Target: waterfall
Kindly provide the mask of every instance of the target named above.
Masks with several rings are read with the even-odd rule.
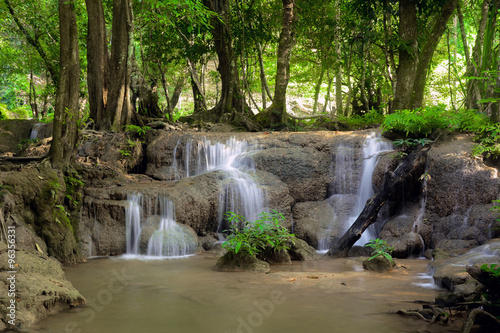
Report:
[[[334,180],[331,186],[332,195],[327,199],[333,211],[333,217],[327,228],[322,231],[318,236],[318,252],[325,253],[331,248],[334,237],[339,237],[348,230],[363,210],[367,200],[371,198],[374,194],[372,186],[372,176],[376,166],[380,153],[392,150],[392,144],[382,140],[380,136],[375,133],[372,133],[365,139],[362,150],[362,161],[356,158],[360,151],[352,145],[341,143],[335,150],[334,169],[332,165],[331,171]],[[363,245],[374,237],[374,232],[369,228],[363,234],[361,238],[355,245]]]
[[[165,197],[160,197],[160,224],[158,229],[149,239],[147,252],[148,256],[170,257],[176,257],[189,255],[194,253],[198,246],[196,236],[191,233],[183,226],[175,222],[175,211],[173,203]]]
[[[217,233],[221,234],[224,230],[228,228],[224,214],[229,211],[243,216],[249,221],[253,221],[257,219],[259,214],[269,210],[266,204],[266,198],[265,193],[254,179],[255,167],[251,154],[256,150],[246,141],[240,140],[233,137],[223,142],[213,142],[205,139],[196,145],[193,144],[192,140],[187,140],[183,155],[185,156],[184,167],[187,176],[193,176],[208,171],[221,171],[224,175],[219,201],[218,225]],[[194,171],[194,174],[188,170]]]
[[[139,254],[139,243],[141,231],[142,205],[142,194],[129,194],[127,197],[127,201],[128,205],[125,209],[126,221],[126,253],[135,255]]]
[[[412,227],[412,232],[416,233],[418,236],[422,245],[422,248],[420,252],[420,257],[424,257],[425,251],[425,243],[422,237],[419,232],[422,224],[424,215],[426,210],[428,182],[428,176],[427,165],[426,163],[424,174],[422,177],[422,193],[420,201],[420,207],[419,212],[414,223]]]
[[[372,178],[380,153],[392,150],[392,144],[382,140],[379,134],[372,132],[366,139],[363,148],[363,169],[358,192],[356,204],[354,208],[354,215],[349,220],[349,226],[353,224],[364,208],[366,203],[374,194],[372,182]],[[370,241],[368,240],[375,238],[374,232],[371,229],[373,228],[369,228],[362,234],[361,238],[354,244],[362,246]]]
[[[141,238],[147,237],[144,219],[143,218],[143,212],[156,215],[156,202],[158,202],[160,214],[159,225],[157,230],[153,232],[149,238],[148,243],[147,255],[153,257],[176,257],[189,255],[194,253],[197,249],[198,243],[196,234],[189,227],[175,223],[175,212],[174,205],[167,197],[159,197],[158,200],[145,199],[142,194],[128,194],[127,199],[128,205],[125,210],[126,216],[126,239],[127,249],[126,253],[128,257],[141,258],[143,254],[140,249]]]

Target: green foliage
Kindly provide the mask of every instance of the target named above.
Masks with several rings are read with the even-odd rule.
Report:
[[[147,131],[151,129],[149,126],[144,126],[130,125],[126,125],[125,128],[126,132],[128,132],[138,136],[139,137],[144,137]]]
[[[488,273],[491,276],[495,278],[500,278],[500,265],[496,264],[485,264],[481,266],[481,270],[484,272]]]
[[[230,212],[226,214],[229,220],[231,233],[221,246],[231,255],[239,254],[243,256],[254,257],[259,253],[269,250],[276,251],[284,250],[289,248],[289,244],[293,241],[294,235],[289,233],[287,229],[279,224],[285,220],[284,216],[276,211],[270,213],[264,213],[259,214],[259,219],[254,222],[248,222],[243,216]]]
[[[457,127],[456,120],[452,113],[448,112],[442,104],[438,106],[430,106],[413,110],[399,110],[387,116],[381,126],[383,132],[387,132],[390,131],[403,133],[407,136],[412,135],[425,137],[432,133],[434,130],[439,129],[453,130]]]
[[[500,124],[492,124],[480,127],[473,140],[478,144],[473,148],[472,155],[475,156],[483,156],[487,158],[492,157],[496,158],[496,157],[500,156]]]
[[[384,122],[385,116],[376,110],[372,110],[368,112],[361,116],[357,115],[353,115],[349,117],[339,116],[338,118],[338,122],[345,125],[349,130],[362,129],[367,128],[382,124]]]
[[[370,243],[365,244],[365,247],[369,247],[373,249],[372,256],[368,259],[371,260],[377,257],[381,256],[387,259],[393,263],[393,259],[391,255],[393,250],[394,250],[394,247],[389,247],[387,242],[378,238],[377,239],[373,239],[368,242]]]
[[[19,142],[16,147],[21,152],[23,152],[40,141],[39,140],[39,139],[34,138],[36,139],[24,139]]]

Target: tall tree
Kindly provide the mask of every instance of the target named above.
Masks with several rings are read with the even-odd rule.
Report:
[[[277,69],[276,73],[274,97],[271,106],[263,111],[265,118],[266,116],[268,125],[281,125],[287,123],[286,97],[286,93],[290,77],[290,62],[291,54],[295,41],[294,24],[296,20],[295,9],[295,0],[282,0],[283,11],[282,22],[282,27],[280,35],[277,53]]]
[[[109,75],[108,60],[109,62],[108,47],[108,42],[106,34],[106,25],[103,6],[101,0],[86,0],[87,13],[88,19],[87,50],[87,80],[89,100],[89,105],[90,113],[89,117],[99,124],[100,120],[104,119],[107,105]],[[100,127],[98,124],[96,127]]]
[[[113,0],[113,14],[110,63],[110,77],[113,78],[109,85],[108,100],[106,113],[101,128],[106,129],[120,130],[125,125],[130,123],[132,116],[131,93],[130,87],[132,66],[133,46],[133,19],[132,0]]]
[[[78,41],[78,33],[75,6],[75,0],[59,0],[60,47],[60,75],[57,88],[56,99],[56,107],[54,113],[53,140],[50,151],[51,160],[52,164],[60,168],[63,168],[68,165],[75,151],[78,135],[79,105],[79,75],[80,71]]]
[[[399,63],[397,71],[397,79],[394,99],[392,107],[393,110],[404,109],[412,109],[422,106],[425,85],[431,60],[440,38],[444,34],[447,22],[453,13],[459,0],[445,0],[444,4],[438,8],[430,7],[425,9],[429,12],[433,12],[436,14],[427,14],[417,15],[419,10],[423,10],[418,6],[423,4],[416,0],[400,0],[399,35],[401,42],[399,49]],[[419,24],[427,27],[429,32],[427,35],[419,34]],[[424,18],[421,23],[417,19],[420,15]],[[427,5],[436,5],[433,2]]]

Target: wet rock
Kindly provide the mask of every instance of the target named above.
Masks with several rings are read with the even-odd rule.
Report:
[[[362,262],[364,270],[368,270],[378,272],[383,272],[387,271],[392,270],[395,265],[395,263],[382,256],[377,256],[379,257],[376,257],[371,260],[367,259]]]
[[[288,250],[291,260],[302,261],[319,259],[320,257],[316,250],[308,244],[308,243],[301,239],[296,238],[293,243]]]
[[[10,119],[6,120],[0,120],[0,156],[8,153],[17,154],[19,151],[18,145],[21,140],[26,140],[30,138],[31,130],[33,126],[38,121],[34,120],[14,119]]]
[[[482,205],[498,198],[500,191],[500,180],[497,176],[498,171],[485,165],[481,160],[470,158],[470,153],[474,145],[470,137],[462,135],[451,141],[435,144],[428,154],[428,173],[431,177],[428,183],[428,196],[427,207],[430,212],[437,214],[441,217],[448,216],[454,214],[464,215],[472,205]]]
[[[16,260],[19,264],[16,275],[16,321],[16,328],[23,330],[48,316],[56,313],[61,310],[72,307],[86,305],[86,300],[65,278],[64,272],[61,265],[58,261],[39,252],[21,250],[16,252]],[[2,250],[0,254],[0,289],[5,295],[3,299],[0,299],[0,313],[7,314],[7,305],[10,301],[7,297],[7,277],[10,277],[10,270],[7,266],[8,260],[6,251]],[[8,319],[5,315],[1,317],[1,321],[4,327],[12,328],[7,322]]]
[[[266,251],[262,252],[257,255],[258,259],[262,260],[270,264],[270,265],[283,264],[292,264],[292,260],[290,254],[285,250],[278,251],[274,251],[270,250],[272,251]]]
[[[413,255],[420,255],[423,249],[422,239],[420,238],[419,234],[413,232],[409,232],[397,237],[389,237],[383,238],[388,244],[390,246],[394,247],[392,254],[393,257],[398,258],[406,258]]]
[[[294,220],[294,232],[298,238],[305,240],[307,243],[315,248],[318,248],[319,235],[322,235],[329,231],[330,227],[335,216],[334,212],[330,204],[326,201],[320,201],[316,202],[307,202],[297,203],[293,208],[292,212]]]
[[[330,156],[320,153],[315,149],[306,147],[300,148],[291,147],[289,148],[270,148],[256,152],[254,158],[256,168],[266,171],[279,177],[289,188],[291,196],[298,202],[325,200],[327,192],[328,177],[330,166]]]
[[[217,264],[216,262],[215,270],[219,271],[230,272],[236,272],[247,271],[260,272],[265,273],[270,271],[270,267],[268,263],[251,256],[233,255],[226,253],[225,255],[218,259]]]
[[[431,257],[432,255],[432,259],[437,260],[447,259],[450,258],[450,254],[439,248],[432,250]]]

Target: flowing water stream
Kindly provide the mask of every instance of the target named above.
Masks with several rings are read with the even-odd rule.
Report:
[[[397,260],[407,268],[386,273],[364,272],[358,262],[346,259],[333,259],[294,263],[290,265],[273,266],[270,274],[240,273],[221,273],[213,270],[217,256],[209,253],[181,259],[141,261],[112,258],[90,260],[86,263],[66,268],[66,276],[90,303],[88,307],[65,311],[38,324],[26,332],[75,333],[108,333],[167,332],[186,333],[201,332],[205,333],[236,332],[240,333],[313,332],[375,332],[379,333],[412,332],[422,329],[427,332],[457,332],[459,327],[431,325],[417,319],[408,318],[388,313],[400,309],[418,308],[419,304],[410,304],[415,300],[432,301],[438,292],[413,285],[415,275],[425,271],[428,260]]]

